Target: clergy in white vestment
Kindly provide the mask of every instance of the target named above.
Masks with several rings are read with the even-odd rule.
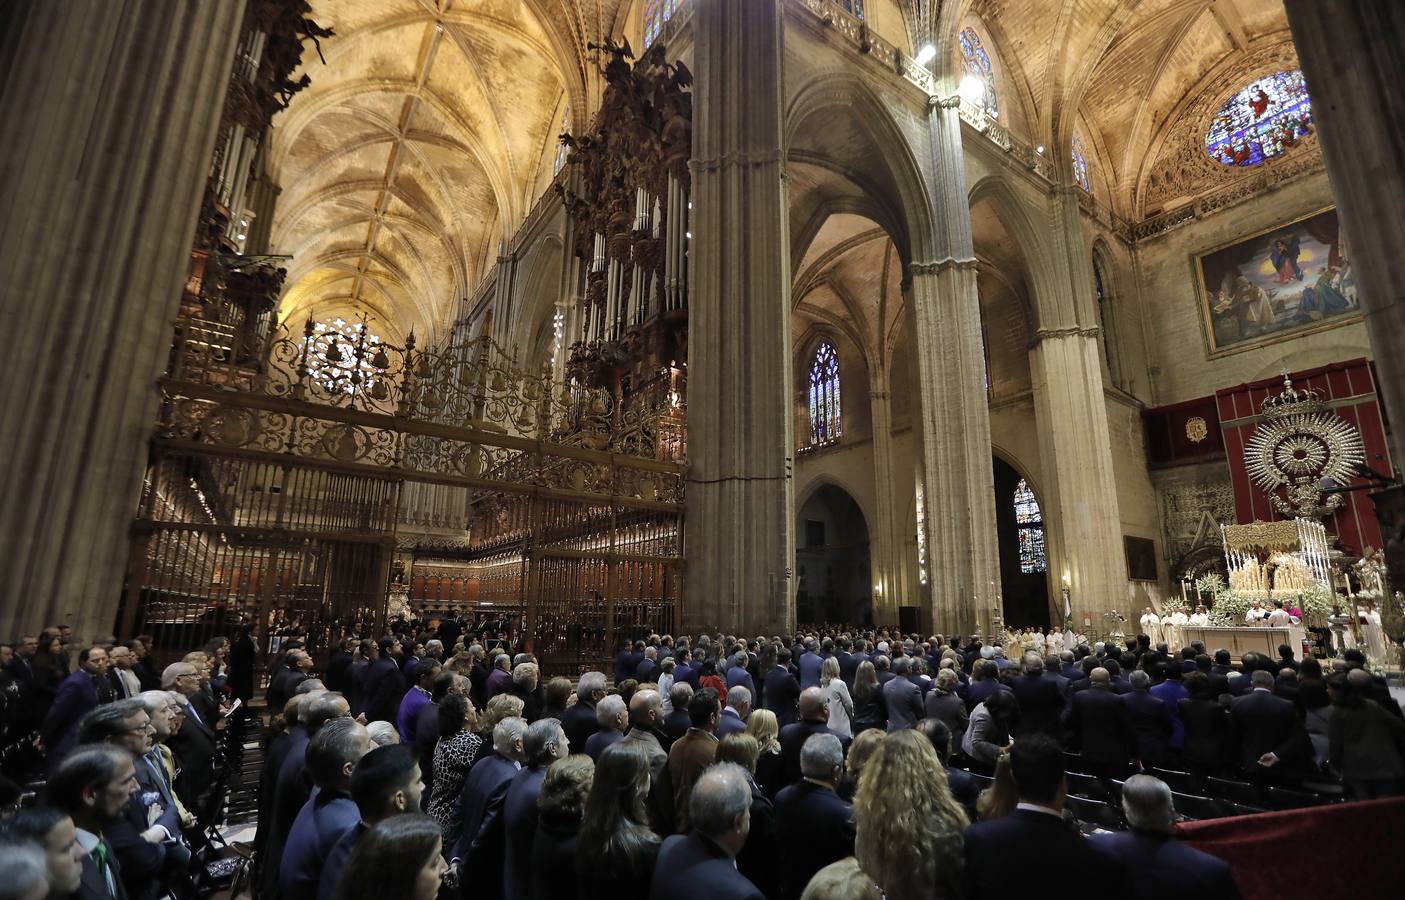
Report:
[[[1179,651],[1183,643],[1181,628],[1189,623],[1188,617],[1184,609],[1180,607],[1175,607],[1169,617],[1163,624],[1169,649],[1173,651]]]
[[[1150,639],[1152,647],[1163,640],[1161,628],[1161,621],[1152,608],[1148,605],[1140,619],[1141,633],[1146,634]]]
[[[1204,606],[1198,606],[1195,611],[1189,618],[1188,624],[1197,627],[1205,627],[1209,625],[1208,613]]]
[[[1248,624],[1254,626],[1261,626],[1269,613],[1260,606],[1259,600],[1252,600],[1250,608],[1245,612],[1244,621]]]

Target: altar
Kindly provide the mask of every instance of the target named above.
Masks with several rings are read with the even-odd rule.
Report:
[[[1187,646],[1194,641],[1201,641],[1211,656],[1218,649],[1227,649],[1236,662],[1247,652],[1262,653],[1275,660],[1279,658],[1278,647],[1286,643],[1300,659],[1304,654],[1303,642],[1307,637],[1306,629],[1299,625],[1276,627],[1230,626],[1181,626],[1182,646]]]

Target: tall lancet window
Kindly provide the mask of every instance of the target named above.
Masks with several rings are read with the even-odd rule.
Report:
[[[865,19],[864,0],[839,0],[839,5],[847,12],[851,13],[860,19]]]
[[[553,164],[553,176],[558,175],[566,164],[569,151],[568,145],[558,139],[557,147]],[[569,109],[563,112],[561,127],[559,134],[563,135],[569,132],[570,128]]]
[[[809,393],[810,445],[815,446],[832,443],[838,440],[842,432],[840,381],[838,359],[834,347],[827,341],[823,341],[817,349],[809,371]]]
[[[646,48],[652,46],[660,36],[664,26],[683,0],[647,0],[644,8],[643,19],[644,43]]]
[[[1029,574],[1047,571],[1047,562],[1045,549],[1045,537],[1040,506],[1033,492],[1029,487],[1025,479],[1021,479],[1016,486],[1013,497],[1013,505],[1017,524],[1021,572]]]
[[[1080,138],[1073,137],[1071,150],[1073,165],[1074,177],[1079,186],[1086,192],[1091,192],[1085,146]]]
[[[992,66],[988,52],[984,49],[980,37],[969,27],[962,30],[959,35],[959,43],[968,74],[978,79],[983,86],[983,95],[981,104],[987,116],[994,118],[1000,116]]]

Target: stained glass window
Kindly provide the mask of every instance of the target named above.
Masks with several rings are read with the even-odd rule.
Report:
[[[350,393],[368,388],[381,372],[372,362],[381,340],[361,322],[350,322],[343,318],[337,317],[330,320],[315,322],[313,336],[304,339],[304,343],[310,345],[306,360],[310,376],[329,390]],[[361,376],[359,383],[351,377],[358,369]],[[361,350],[359,363],[357,352],[359,346]]]
[[[810,442],[811,446],[831,443],[840,439],[842,428],[839,369],[837,355],[832,345],[826,340],[817,348],[809,373],[809,394]]]
[[[555,158],[553,164],[553,176],[559,174],[567,160],[569,149],[565,143],[558,140]],[[569,109],[563,112],[560,134],[564,134],[569,132]]]
[[[1272,74],[1259,79],[1234,94],[1218,111],[1205,137],[1205,147],[1210,156],[1223,164],[1233,166],[1254,166],[1286,151],[1312,131],[1311,105],[1303,75],[1299,69]]]
[[[864,19],[864,0],[839,0],[840,6],[847,12],[851,13],[860,19]]]
[[[1072,153],[1073,167],[1075,179],[1081,188],[1086,192],[1091,192],[1086,159],[1086,153],[1083,143],[1080,138],[1075,136],[1072,141]]]
[[[663,27],[683,0],[647,0],[643,13],[644,43],[646,48],[652,46],[662,33]]]
[[[1093,269],[1097,307],[1099,312],[1099,318],[1105,359],[1111,372],[1113,366],[1113,359],[1110,342],[1111,323],[1110,312],[1108,308],[1108,298],[1105,290],[1101,265],[1096,255],[1093,259]]]
[[[962,30],[959,35],[959,42],[967,72],[980,80],[984,86],[982,103],[985,113],[991,117],[998,117],[999,113],[998,101],[992,67],[988,52],[983,48],[980,37],[969,27]]]
[[[1042,522],[1042,514],[1038,501],[1024,478],[1016,486],[1013,497],[1013,504],[1018,531],[1018,537],[1021,572],[1029,574],[1047,571],[1047,560],[1045,550],[1045,537]]]

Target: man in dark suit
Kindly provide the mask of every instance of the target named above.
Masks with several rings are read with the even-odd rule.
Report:
[[[836,789],[844,769],[844,748],[835,734],[815,734],[808,738],[802,748],[800,762],[803,780],[780,791],[775,800],[780,856],[780,897],[784,900],[798,900],[813,875],[823,867],[852,855],[854,851],[854,831],[851,805],[837,795]]]
[[[861,661],[851,652],[852,644],[848,638],[841,638],[838,642],[836,655],[840,668],[840,676],[847,686],[852,687],[856,672]],[[933,671],[936,665],[932,665]]]
[[[928,717],[918,723],[916,730],[925,735],[933,746],[947,774],[948,785],[953,797],[966,808],[973,821],[977,801],[983,786],[970,772],[950,766],[948,762],[951,750],[952,736],[947,724],[938,718]]]
[[[1306,733],[1297,717],[1293,703],[1273,694],[1275,680],[1271,672],[1256,669],[1250,677],[1252,690],[1244,696],[1233,698],[1230,707],[1231,739],[1238,752],[1237,764],[1243,773],[1263,777],[1267,770],[1281,765],[1289,769],[1305,758],[1307,742]]]
[[[131,754],[121,748],[105,745],[93,745],[79,748],[61,761],[45,786],[45,804],[66,812],[72,818],[76,831],[77,841],[84,853],[79,890],[73,896],[79,900],[127,900],[121,869],[115,850],[105,836],[105,831],[119,820],[126,804],[139,787]]]
[[[726,672],[725,682],[728,689],[739,686],[746,688],[749,698],[757,697],[755,683],[748,669],[750,660],[744,650],[739,650],[733,655],[731,665]]]
[[[400,664],[402,645],[397,639],[384,638],[379,642],[377,659],[370,664],[362,691],[363,711],[367,722],[380,721],[395,722],[402,701],[409,684]]]
[[[691,662],[692,658],[691,653],[684,647],[680,647],[675,653],[675,659],[676,665],[673,673],[674,683],[687,683],[696,691],[698,687],[698,674],[697,669]]]
[[[1121,695],[1120,700],[1128,709],[1129,722],[1135,735],[1136,755],[1144,764],[1164,767],[1169,763],[1170,740],[1173,729],[1171,712],[1162,700],[1150,694],[1150,676],[1144,670],[1135,670],[1130,674],[1131,692]]]
[[[369,738],[365,726],[348,718],[340,718],[326,723],[310,741],[307,752],[307,766],[317,790],[305,803],[293,823],[280,861],[279,882],[280,895],[288,900],[301,900],[315,896],[326,860],[332,849],[360,820],[360,812],[350,793],[351,778],[356,765],[369,749]]]
[[[800,674],[799,681],[802,690],[809,687],[818,687],[824,658],[820,651],[820,646],[813,638],[806,641],[805,650],[798,659],[798,665]]]
[[[660,669],[657,658],[657,647],[650,646],[645,648],[643,657],[636,668],[635,677],[640,684],[651,683],[656,683]]]
[[[502,862],[505,851],[505,835],[500,818],[507,792],[525,757],[524,746],[527,724],[523,718],[510,717],[500,721],[493,731],[493,753],[480,759],[471,769],[458,799],[459,817],[462,827],[447,855],[450,860],[461,860],[461,883],[464,889],[484,898],[500,898],[503,888]]]
[[[604,674],[600,672],[586,672],[581,675],[578,681],[576,691],[577,702],[567,709],[561,722],[573,753],[585,753],[587,741],[600,727],[596,711],[596,704],[606,695]]]
[[[973,665],[973,677],[968,686],[965,695],[965,701],[969,710],[973,710],[977,706],[998,690],[1009,690],[998,678],[998,671],[993,661],[981,659],[976,661]]]
[[[827,727],[828,707],[824,693],[819,687],[807,689],[801,693],[799,705],[800,721],[788,725],[780,730],[779,739],[785,784],[789,785],[799,781],[802,776],[800,760],[802,747],[813,734],[835,734]],[[846,752],[850,741],[840,737],[842,745]]]
[[[326,856],[316,890],[316,900],[335,900],[338,885],[351,853],[367,831],[380,822],[399,814],[419,812],[421,804],[421,782],[416,757],[407,746],[393,744],[372,749],[357,762],[350,781],[350,795],[358,810],[360,820],[339,839]]]
[[[1121,778],[1127,774],[1135,744],[1127,708],[1109,686],[1110,678],[1107,668],[1098,667],[1091,672],[1089,688],[1075,694],[1065,716],[1064,726],[1080,747],[1085,771],[1102,777]]]
[[[1060,736],[1060,720],[1065,704],[1065,700],[1056,676],[1052,679],[1045,677],[1044,663],[1036,653],[1025,653],[1022,662],[1025,671],[1014,679],[1012,690],[1019,703],[1020,713],[1015,736],[1019,737],[1040,732],[1057,740]]]
[[[888,718],[887,730],[890,732],[912,727],[924,717],[922,690],[908,678],[911,662],[908,658],[899,656],[893,663],[893,677],[882,688],[882,695]]]
[[[138,699],[124,699],[99,707],[88,714],[80,725],[78,739],[82,745],[105,744],[120,748],[132,755],[138,788],[125,805],[118,817],[104,828],[104,835],[120,864],[124,889],[131,900],[152,900],[161,895],[166,877],[184,872],[191,856],[182,839],[180,812],[173,799],[158,780],[158,774],[144,758],[151,749],[154,729],[144,703]]]
[[[776,665],[764,677],[764,706],[775,714],[781,729],[796,721],[796,705],[800,695],[799,681],[787,670],[791,657],[790,651],[783,648],[778,652]]]
[[[682,738],[691,726],[691,722],[687,709],[695,691],[685,682],[675,682],[669,689],[669,699],[672,710],[663,717],[659,725],[666,738],[663,749],[668,750],[672,743]]]
[[[200,691],[200,674],[191,663],[172,663],[163,672],[162,679],[163,687],[179,695],[183,700],[184,720],[179,729],[169,740],[168,744],[179,763],[180,772],[176,782],[176,789],[186,807],[192,814],[202,818],[207,808],[210,790],[215,785],[218,750],[217,722],[206,721],[191,700]]]
[[[1063,823],[1062,813],[1066,794],[1063,752],[1057,743],[1044,735],[1036,734],[1015,741],[1010,752],[1011,769],[1020,801],[1012,814],[970,826],[965,835],[964,896],[967,900],[1008,897],[1011,883],[1020,883],[1011,873],[1012,860],[1024,871],[1041,873],[1038,889],[1028,888],[1024,895],[1073,896],[1085,893],[1089,885],[1122,885],[1127,874],[1117,859]],[[1082,693],[1097,693],[1100,689],[1094,688]]]
[[[1175,812],[1170,788],[1163,782],[1151,776],[1139,774],[1127,779],[1122,790],[1122,805],[1130,831],[1100,835],[1093,839],[1094,844],[1119,859],[1134,879],[1131,885],[1131,896],[1140,900],[1181,900],[1192,897],[1238,900],[1240,894],[1228,862],[1185,845],[1174,839]]]
[[[501,819],[505,845],[503,865],[504,893],[505,900],[532,900],[535,876],[531,862],[532,847],[538,821],[538,800],[547,769],[553,763],[566,757],[568,752],[567,739],[557,720],[543,719],[529,725],[524,740],[525,765],[514,777],[504,797]]]
[[[736,867],[735,859],[745,844],[750,828],[751,791],[745,770],[733,763],[720,763],[707,770],[695,785],[690,801],[690,818],[694,827],[689,835],[674,835],[665,839],[659,851],[649,890],[649,900],[765,900],[762,894]]]
[[[722,710],[717,732],[719,740],[729,734],[745,732],[746,728],[746,720],[751,708],[751,694],[746,686],[739,685],[729,688],[726,705]]]
[[[99,647],[90,647],[79,652],[79,668],[63,680],[44,718],[40,733],[47,753],[49,770],[53,771],[67,753],[75,744],[78,725],[83,716],[99,705],[100,694],[106,693],[110,699],[111,689],[106,680],[109,664],[107,652]]]

